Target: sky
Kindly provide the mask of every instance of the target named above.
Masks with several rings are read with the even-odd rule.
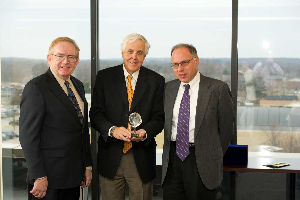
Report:
[[[99,0],[100,10],[99,23],[100,59],[121,58],[121,52],[120,48],[122,41],[128,34],[136,32],[145,36],[151,46],[148,57],[155,58],[169,58],[171,48],[178,43],[191,43],[197,48],[199,57],[212,58],[231,58],[231,0],[125,0]],[[90,59],[90,0],[42,0],[0,0],[0,56],[5,57],[17,57],[39,59],[45,58],[51,41],[60,36],[67,36],[72,38],[79,44],[80,50],[80,59]],[[285,57],[300,58],[300,39],[299,35],[300,29],[300,0],[250,0],[239,0],[239,24],[238,43],[239,57]]]

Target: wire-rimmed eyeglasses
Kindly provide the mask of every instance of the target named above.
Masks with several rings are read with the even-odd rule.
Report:
[[[182,67],[186,67],[192,59],[195,59],[193,58],[189,59],[191,60],[185,60],[179,63],[171,63],[171,67],[175,68],[176,70],[181,64]]]
[[[67,60],[70,62],[76,62],[77,59],[76,56],[72,55],[56,54],[50,54],[54,56],[55,56],[55,57],[57,61],[61,61],[65,59],[67,56]]]

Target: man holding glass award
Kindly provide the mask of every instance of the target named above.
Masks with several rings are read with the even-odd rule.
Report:
[[[164,124],[163,96],[165,80],[162,76],[153,71],[141,66],[148,52],[150,45],[142,35],[133,33],[127,36],[123,41],[121,47],[123,60],[123,64],[105,69],[98,72],[92,98],[92,104],[90,112],[90,116],[92,127],[96,129],[100,134],[98,142],[98,171],[100,175],[100,183],[102,199],[120,200],[125,199],[125,185],[127,184],[129,188],[129,198],[132,200],[145,200],[152,199],[152,182],[156,175],[156,143],[154,137],[162,131]]]

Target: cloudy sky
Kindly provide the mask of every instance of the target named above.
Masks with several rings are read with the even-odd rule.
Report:
[[[231,54],[231,0],[125,0],[100,0],[100,58],[121,58],[120,45],[126,35],[135,32],[143,34],[151,45],[148,57],[157,58],[169,58],[170,50],[173,45],[184,42],[193,44],[197,48],[200,57],[213,58],[229,58]],[[80,55],[81,59],[90,59],[90,0],[85,0],[0,0],[0,50],[3,57],[46,58],[48,47],[52,40],[60,36],[67,36],[76,40],[81,50]],[[300,0],[250,0],[239,0],[239,34],[238,39],[239,57],[287,57],[300,58],[300,39],[299,35],[300,29]]]

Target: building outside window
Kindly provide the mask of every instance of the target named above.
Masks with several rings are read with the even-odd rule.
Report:
[[[238,30],[239,36],[238,42],[239,46],[238,87],[237,128],[237,138],[238,144],[245,144],[249,145],[249,151],[262,153],[258,155],[294,156],[291,154],[285,154],[279,155],[276,153],[295,153],[299,158],[300,148],[300,125],[299,121],[300,113],[299,91],[300,87],[300,66],[299,51],[300,39],[297,34],[300,30],[299,25],[300,16],[298,11],[300,3],[297,1],[281,1],[270,3],[258,1],[251,2],[243,0],[239,2],[239,26]]]

